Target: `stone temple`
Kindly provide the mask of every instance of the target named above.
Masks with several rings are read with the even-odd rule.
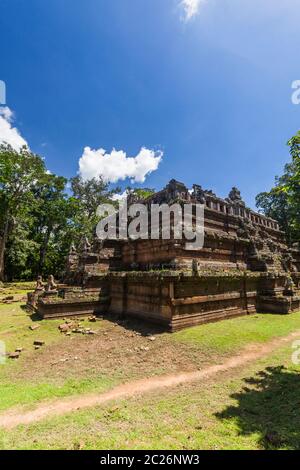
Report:
[[[113,314],[125,318],[134,317],[143,322],[152,322],[171,332],[190,326],[257,312],[264,313],[287,314],[300,309],[300,247],[298,243],[291,247],[287,246],[284,233],[280,229],[277,221],[257,213],[246,207],[238,190],[234,187],[226,199],[219,198],[211,191],[203,190],[201,186],[195,184],[190,192],[183,183],[172,180],[163,190],[142,201],[135,200],[131,194],[128,198],[128,205],[138,202],[146,204],[200,203],[205,205],[205,240],[203,248],[193,251],[186,249],[186,241],[173,239],[165,240],[107,240],[103,242],[96,238],[91,245],[86,238],[78,251],[72,246],[67,262],[64,283],[56,286],[52,277],[46,289],[39,285],[34,293],[29,295],[29,304],[41,317],[46,318],[96,314]]]

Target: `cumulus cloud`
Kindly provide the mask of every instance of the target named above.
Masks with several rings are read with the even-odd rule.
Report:
[[[156,152],[143,147],[136,157],[128,157],[126,152],[113,149],[111,153],[108,153],[103,149],[94,150],[89,147],[86,147],[79,161],[79,172],[82,178],[86,180],[101,176],[105,182],[115,183],[120,180],[124,180],[129,177],[132,181],[132,182],[141,183],[145,182],[146,176],[157,169],[163,157],[163,152]]]
[[[112,197],[113,200],[119,202],[125,201],[124,200],[127,198],[128,194],[126,189],[123,193],[118,194],[114,194]]]
[[[0,107],[0,144],[7,143],[11,145],[15,150],[19,151],[21,147],[25,145],[28,147],[26,140],[21,136],[17,128],[13,126],[13,112],[7,107]]]
[[[200,8],[205,1],[206,0],[181,0],[181,6],[183,7],[185,16],[184,17],[185,21],[188,21],[196,15],[198,14]]]

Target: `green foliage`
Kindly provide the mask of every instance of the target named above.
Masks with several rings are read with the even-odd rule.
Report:
[[[31,232],[31,236],[36,242],[39,250],[35,253],[36,257],[33,263],[33,270],[35,275],[44,274],[51,272],[61,272],[63,269],[62,261],[69,248],[69,242],[65,243],[67,234],[69,233],[71,225],[71,220],[74,215],[73,205],[65,191],[67,179],[50,174],[45,174],[35,188],[34,193],[35,198],[38,202],[31,212],[31,217],[34,222]]]
[[[155,190],[150,188],[139,188],[131,189],[129,186],[127,189],[127,192],[132,194],[138,198],[141,199],[146,199],[155,193]]]
[[[284,173],[281,177],[276,177],[275,185],[270,192],[260,193],[256,199],[257,207],[263,210],[266,215],[278,220],[282,230],[286,231],[288,242],[291,244],[300,240],[300,131],[287,142],[290,149],[290,154],[292,158],[292,162],[285,166]]]
[[[114,190],[109,190],[109,184],[104,182],[101,177],[95,178],[88,180],[83,180],[81,177],[77,176],[71,179],[71,184],[73,195],[80,205],[81,210],[90,218],[94,216],[96,212],[99,205],[112,202],[112,196],[120,191],[118,188]]]
[[[39,180],[46,171],[44,161],[38,156],[32,153],[24,146],[19,153],[9,145],[5,144],[0,146],[0,279],[4,279],[4,266],[7,248],[7,244],[13,244],[12,239],[16,240],[19,227],[22,226],[23,233],[28,232],[30,224],[29,213],[38,203],[34,195],[34,191]],[[11,258],[15,257],[17,247],[13,255],[11,253]]]
[[[52,174],[47,171],[44,161],[41,157],[32,153],[25,146],[19,153],[7,144],[0,146],[0,280],[29,280],[34,278],[38,275],[47,275],[51,273],[60,278],[64,270],[66,256],[72,242],[79,246],[84,235],[93,240],[98,221],[97,210],[98,206],[105,203],[116,204],[112,197],[120,191],[119,187],[113,190],[100,178],[96,178],[86,181],[78,176],[71,179],[71,195],[67,188],[68,179]],[[141,197],[146,197],[153,192],[148,189],[133,190]]]
[[[30,233],[24,222],[19,220],[19,223],[18,223],[9,237],[6,250],[5,265],[5,272],[9,274],[9,279],[14,279],[31,280],[33,277],[33,267],[37,262],[37,256],[39,249],[38,243],[30,237]]]
[[[73,218],[73,233],[72,240],[78,245],[83,235],[93,239],[95,232],[95,228],[99,220],[99,216],[97,216],[97,209],[101,204],[114,203],[113,198],[114,194],[121,192],[119,188],[112,190],[109,189],[109,184],[104,182],[101,177],[88,180],[84,180],[78,176],[71,179],[71,187],[73,196],[69,199],[74,211]]]

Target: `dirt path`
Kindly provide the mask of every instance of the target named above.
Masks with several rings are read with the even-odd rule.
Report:
[[[20,409],[13,408],[0,416],[0,426],[8,429],[13,428],[21,424],[25,425],[51,417],[66,414],[78,410],[103,404],[109,401],[131,397],[164,388],[170,388],[178,385],[211,377],[219,373],[234,369],[266,356],[276,349],[282,346],[300,336],[300,331],[296,331],[285,337],[275,339],[263,345],[250,345],[238,355],[228,359],[222,364],[211,366],[199,371],[187,373],[154,377],[137,381],[133,381],[126,384],[120,385],[109,391],[101,394],[92,394],[62,399],[40,404],[32,411],[24,412]]]

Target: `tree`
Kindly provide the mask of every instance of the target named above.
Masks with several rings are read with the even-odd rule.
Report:
[[[136,188],[132,189],[131,187],[127,187],[127,193],[135,196],[139,199],[146,199],[151,196],[155,193],[155,190],[150,188]]]
[[[74,210],[74,217],[73,222],[75,231],[74,235],[75,237],[74,241],[78,243],[83,236],[92,237],[94,236],[95,228],[100,218],[97,215],[97,210],[100,205],[108,203],[110,204],[114,203],[113,196],[120,191],[119,187],[113,190],[109,190],[109,184],[104,182],[101,177],[88,180],[83,180],[81,177],[77,176],[71,179],[71,187],[73,194],[71,200]]]
[[[290,153],[292,158],[292,162],[290,166],[288,166],[288,177],[286,182],[282,188],[282,192],[286,194],[289,206],[291,207],[291,227],[294,239],[294,240],[299,242],[300,238],[300,131],[298,131],[296,135],[289,140],[288,144],[290,147]]]
[[[70,202],[65,191],[67,179],[52,174],[46,173],[41,178],[35,186],[33,190],[34,197],[38,201],[31,213],[34,223],[31,233],[39,248],[34,274],[39,275],[43,274],[50,245],[61,235],[63,237],[63,232],[67,230],[69,224],[73,214]],[[63,259],[64,253],[60,253],[60,255]]]
[[[5,257],[5,266],[4,271],[6,280],[10,281],[15,280],[33,280],[33,275],[35,262],[39,248],[38,244],[32,239],[29,227],[26,220],[19,220],[10,234],[7,241]]]
[[[118,188],[111,190],[108,183],[104,182],[102,178],[96,178],[86,181],[78,176],[71,179],[71,194],[67,190],[67,179],[48,172],[43,159],[39,156],[34,154],[26,147],[22,148],[19,152],[6,144],[0,146],[0,280],[31,279],[35,276],[53,274],[59,277],[65,268],[65,259],[72,242],[78,245],[84,236],[93,237],[98,220],[97,209],[102,204],[117,204],[114,195],[120,192]],[[146,188],[129,190],[140,198],[145,198],[154,192]]]
[[[31,153],[27,147],[23,147],[19,152],[15,150],[8,144],[2,144],[0,147],[0,280],[4,280],[4,267],[7,244],[9,238],[13,230],[22,219],[26,218],[30,208],[34,207],[36,203],[33,193],[33,189],[37,182],[46,171],[44,163],[40,156]]]
[[[278,220],[282,230],[286,232],[289,244],[300,241],[300,130],[293,138],[288,141],[288,145],[290,148],[290,154],[292,158],[292,162],[285,166],[284,173],[282,177],[276,177],[275,186],[268,192],[261,193],[257,196],[256,201],[257,207],[262,210],[268,216]]]

